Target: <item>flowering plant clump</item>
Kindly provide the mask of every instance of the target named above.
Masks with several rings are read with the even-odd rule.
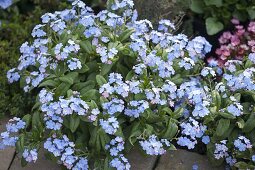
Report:
[[[231,19],[233,25],[234,23],[235,29],[233,32],[227,31],[223,33],[219,39],[220,47],[221,48],[216,49],[216,53],[218,60],[219,64],[224,67],[224,63],[228,61],[233,59],[236,60],[241,60],[244,58],[243,57],[255,52],[255,39],[254,41],[255,33],[255,22],[253,21],[250,22],[247,27],[244,26],[240,24],[239,20],[235,19]]]
[[[213,103],[215,103],[215,106],[210,108],[211,114],[203,120],[203,124],[207,125],[207,129],[206,134],[211,137],[207,145],[207,153],[214,162],[219,164],[224,161],[231,166],[241,169],[255,169],[254,157],[255,127],[254,123],[255,119],[255,106],[254,108],[255,96],[254,67],[255,61],[249,56],[244,56],[243,61],[231,60],[231,66],[227,62],[225,65],[225,72],[223,75],[221,82],[216,83],[213,85],[211,94]]]
[[[20,81],[26,93],[38,89],[38,95],[31,113],[26,115],[22,119],[14,118],[7,126],[7,131],[1,134],[1,147],[16,145],[17,152],[21,155],[23,164],[37,161],[37,151],[42,147],[49,152],[51,158],[60,162],[68,169],[77,169],[99,168],[104,169],[115,168],[121,170],[131,168],[126,155],[134,145],[138,145],[147,155],[162,155],[168,150],[175,149],[172,141],[176,140],[178,145],[193,149],[195,145],[202,142],[208,145],[208,153],[223,154],[220,146],[236,140],[235,146],[224,150],[224,155],[219,157],[233,160],[239,158],[234,154],[230,153],[233,147],[238,152],[243,152],[244,148],[249,148],[251,152],[253,140],[250,136],[244,136],[246,132],[242,132],[238,127],[245,127],[248,120],[253,119],[253,113],[245,113],[246,106],[253,107],[252,103],[242,102],[238,90],[242,89],[247,96],[254,90],[252,68],[248,68],[238,75],[233,72],[224,75],[223,82],[214,83],[217,69],[209,67],[204,67],[204,56],[211,50],[211,46],[203,37],[196,37],[190,41],[184,34],[173,35],[169,33],[175,26],[168,20],[159,21],[158,31],[154,29],[149,20],[137,20],[137,13],[133,8],[133,1],[129,0],[117,1],[108,1],[109,9],[96,14],[81,1],[77,0],[72,3],[73,8],[46,14],[42,16],[42,24],[36,25],[32,32],[34,39],[31,43],[26,42],[20,47],[21,56],[17,67],[10,70],[7,74],[10,83]],[[245,79],[248,84],[234,83],[240,79]],[[235,129],[235,136],[227,140],[231,131]],[[249,130],[253,130],[253,125],[249,125]],[[250,161],[251,155],[245,159]],[[243,121],[236,123],[243,117]]]

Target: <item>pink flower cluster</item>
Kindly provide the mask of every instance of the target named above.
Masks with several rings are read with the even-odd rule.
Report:
[[[242,58],[250,53],[254,53],[255,51],[255,21],[251,21],[247,27],[246,28],[242,25],[240,24],[239,20],[235,19],[230,20],[234,24],[235,28],[236,29],[232,32],[228,31],[223,33],[221,37],[219,38],[220,48],[216,49],[216,52],[218,60],[219,65],[222,66],[227,60],[231,59],[242,60]]]

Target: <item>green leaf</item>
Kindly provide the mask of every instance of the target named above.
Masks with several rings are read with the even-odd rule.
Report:
[[[25,136],[24,134],[20,134],[18,140],[15,145],[16,145],[16,148],[19,153],[24,151]]]
[[[134,98],[136,99],[134,100],[142,100],[146,99],[146,95],[143,93],[138,93],[140,94],[135,94]]]
[[[213,35],[217,33],[222,30],[223,30],[224,26],[224,25],[215,18],[211,17],[210,17],[206,19],[206,28],[207,32],[209,35]]]
[[[104,161],[104,166],[103,170],[109,170],[110,169],[109,164],[109,158],[107,156]]]
[[[119,129],[114,133],[115,136],[119,136],[124,138],[124,135],[121,127],[117,128]]]
[[[87,91],[91,89],[95,88],[95,81],[91,80],[87,80],[89,81],[78,83],[77,83],[73,86],[73,90],[78,91],[82,92],[80,91],[84,90]]]
[[[32,118],[31,120],[32,116],[29,114],[25,114],[27,115],[23,116],[22,120],[26,123],[26,128],[30,125]]]
[[[230,120],[226,119],[223,119],[223,118],[219,120],[216,130],[216,134],[217,136],[221,136],[226,132],[227,132],[230,125]]]
[[[90,147],[92,147],[93,148],[96,142],[96,140],[99,129],[98,127],[91,126],[90,131],[89,129],[90,135],[89,143]]]
[[[96,80],[99,86],[101,87],[102,85],[107,83],[107,82],[103,76],[99,75],[97,75],[96,78]]]
[[[93,53],[93,48],[91,42],[89,40],[85,40],[85,41],[80,42],[81,49],[83,49],[86,53],[91,54]]]
[[[165,107],[161,110],[169,114],[170,115],[174,114],[173,113],[173,112],[169,107]]]
[[[153,134],[154,130],[153,126],[149,124],[146,124],[145,127],[147,135],[149,136]]]
[[[254,169],[255,167],[254,165],[246,164],[248,163],[244,162],[241,161],[236,163],[235,162],[234,166],[239,169]]]
[[[174,115],[173,118],[178,119],[179,118],[183,115],[184,109],[180,107],[178,109],[174,111]]]
[[[60,80],[61,81],[66,83],[73,84],[75,80],[78,76],[79,75],[78,72],[71,72],[66,75],[59,78]]]
[[[194,12],[201,14],[204,13],[205,4],[204,4],[203,0],[191,0],[191,2],[190,9]]]
[[[80,118],[76,115],[71,115],[70,118],[70,127],[69,127],[72,133],[74,133],[78,127],[80,123]]]
[[[231,134],[227,136],[229,141],[233,141],[238,138],[240,131],[240,130],[236,128],[230,133]]]
[[[58,81],[51,80],[47,80],[45,81],[41,83],[40,83],[39,87],[48,87],[46,86],[52,87],[56,87],[58,85]]]
[[[102,64],[101,71],[100,75],[101,74],[103,76],[107,74],[108,74],[111,69],[113,65],[114,64]]]
[[[56,69],[55,68],[55,73],[57,76],[61,76],[67,71],[67,67],[65,63],[62,63],[58,64],[58,65]]]
[[[118,51],[118,45],[121,43],[117,41],[113,41],[115,42],[109,42],[108,45],[108,49],[116,48]]]
[[[141,122],[137,121],[133,123],[132,126],[132,127],[129,138],[128,138],[131,145],[135,145],[133,144],[137,141],[137,137],[142,134],[141,130],[139,129],[140,123]]]
[[[168,139],[171,140],[176,134],[178,130],[178,127],[174,121],[170,120],[169,121],[167,127],[167,128],[163,133],[162,138]]]
[[[232,13],[233,17],[234,17],[241,21],[242,22],[246,21],[248,17],[247,13],[245,13],[247,12],[243,10],[241,11],[237,9],[234,9],[236,10]]]
[[[101,95],[100,100],[101,105],[104,103],[109,102],[107,99],[102,96]]]
[[[251,20],[255,19],[255,9],[251,7],[246,9],[249,15],[249,17]]]
[[[246,5],[245,5],[241,3],[237,3],[235,6],[236,8],[237,9],[241,11],[246,9],[247,8]]]
[[[63,76],[65,77],[60,77],[59,80],[66,83],[71,84],[73,84],[73,79],[69,77]]]
[[[57,98],[61,96],[65,96],[67,91],[70,89],[71,85],[71,84],[64,82],[63,82],[56,88],[55,93],[55,97]]]
[[[95,89],[90,89],[92,90],[89,90],[85,92],[82,91],[81,94],[82,97],[81,98],[85,101],[95,100],[95,101],[99,99],[99,91]]]
[[[234,98],[235,96],[236,100],[240,101],[241,97],[241,94],[240,93],[236,93],[235,95],[234,93]]]
[[[171,81],[177,85],[181,85],[179,84],[183,83],[183,78],[181,78],[180,74],[178,74],[174,76],[171,80]]]
[[[221,7],[223,5],[222,0],[206,0],[204,1],[207,6],[214,5],[217,7]]]
[[[85,73],[89,71],[91,69],[87,66],[89,65],[83,64],[82,63],[82,68],[76,71],[79,73]]]
[[[109,143],[110,141],[110,137],[103,131],[105,130],[101,130],[99,131],[99,135],[101,146],[104,150],[105,149],[105,145]]]
[[[255,128],[255,122],[254,124],[255,120],[255,115],[253,112],[245,123],[243,128],[243,132],[247,133],[251,131]]]
[[[214,106],[218,107],[217,108],[217,110],[219,110],[221,105],[221,97],[219,93],[220,92],[218,92],[214,90],[213,92],[212,90],[212,97],[213,101],[212,101]]]
[[[73,96],[73,90],[69,89],[67,92],[67,98],[71,98],[69,97]]]
[[[95,101],[93,100],[90,101],[92,102],[89,102],[90,109],[93,109],[98,108],[98,107]]]
[[[98,153],[100,152],[101,148],[101,143],[100,134],[104,133],[103,132],[102,128],[98,128],[98,127],[91,126],[90,129],[90,136],[89,145]]]
[[[245,123],[243,119],[242,118],[238,118],[237,122],[236,123],[241,130],[243,128]]]
[[[219,115],[220,115],[225,118],[230,119],[235,119],[236,117],[230,113],[220,112],[219,111]]]
[[[35,112],[32,117],[32,128],[36,128],[35,129],[37,128],[40,123],[41,125],[41,117],[40,112]]]
[[[126,76],[125,80],[128,81],[126,80],[130,80],[134,77],[135,73],[133,71],[132,69],[131,72],[130,70]]]
[[[128,39],[130,36],[134,31],[133,29],[126,29],[126,30],[121,33],[123,34],[120,34],[119,39],[120,42],[122,42]]]
[[[21,166],[24,167],[28,164],[28,163],[23,156],[21,159]]]
[[[99,67],[96,60],[94,60],[85,64],[89,67],[89,72],[92,73],[97,73],[99,69]]]
[[[117,64],[117,72],[118,72],[125,76],[126,75],[129,73],[129,69],[123,65],[122,64],[121,65],[119,61]]]
[[[177,150],[174,144],[170,144],[170,147],[166,149],[172,151],[173,151]]]
[[[245,69],[250,68],[253,64],[253,62],[249,60],[247,60],[245,64]]]

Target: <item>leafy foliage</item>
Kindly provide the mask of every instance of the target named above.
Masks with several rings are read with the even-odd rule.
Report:
[[[254,19],[255,16],[254,1],[248,0],[191,0],[190,9],[194,12],[204,17],[206,24],[207,33],[210,35],[213,35],[217,33],[225,28],[229,25],[231,19],[234,18],[238,19],[243,22],[245,21]]]

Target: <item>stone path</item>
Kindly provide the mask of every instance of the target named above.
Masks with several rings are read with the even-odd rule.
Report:
[[[37,161],[35,162],[37,163],[30,163],[26,165],[28,166],[22,167],[21,168],[21,164],[20,159],[16,156],[14,160],[11,165],[9,170],[61,170],[61,167],[52,161],[46,159],[43,152],[41,152],[43,151],[39,152],[39,156]]]
[[[156,170],[191,170],[193,165],[197,165],[198,166],[198,170],[225,170],[224,166],[220,167],[213,167],[210,163],[207,157],[203,155],[198,154],[193,152],[189,152],[185,150],[178,149],[177,151],[171,151],[164,155],[160,157],[156,168],[154,169]]]
[[[7,170],[11,164],[13,158],[15,154],[15,152],[14,148],[8,148],[4,150],[0,150],[0,161],[1,159],[0,166],[0,170]],[[1,120],[0,123],[0,132],[1,132],[5,131],[5,125],[8,120],[9,119],[5,118]]]
[[[144,157],[139,153],[138,149],[134,149],[128,156],[128,158],[132,167],[131,170],[192,170],[192,166],[195,164],[198,165],[198,170],[224,170],[224,167],[213,167],[209,162],[206,156],[201,155],[196,153],[190,152],[183,150],[171,151],[161,157],[151,156]],[[55,163],[51,161],[46,159],[43,152],[39,152],[39,158],[36,163],[29,164],[23,168],[21,167],[20,160],[16,154],[15,156],[15,152],[14,148],[9,148],[5,150],[0,150],[0,170],[61,170],[61,167]],[[4,126],[8,119],[0,120],[0,132],[5,130]]]

